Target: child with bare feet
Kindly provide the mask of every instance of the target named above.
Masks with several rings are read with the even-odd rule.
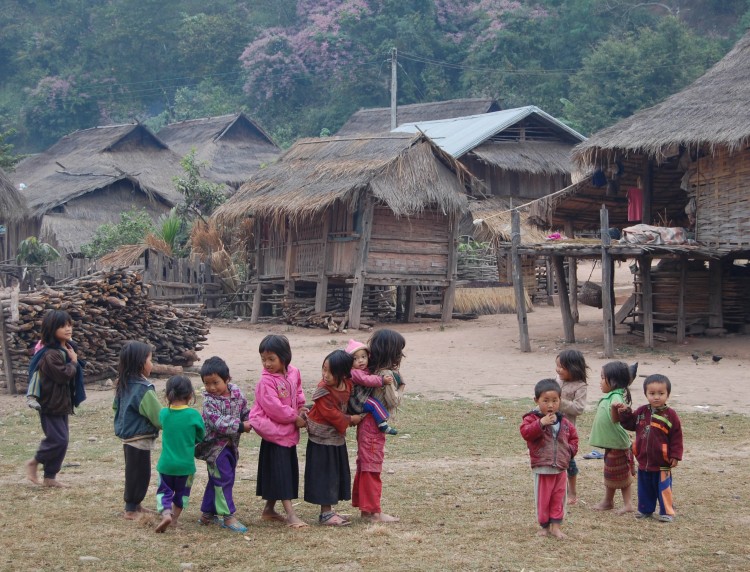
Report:
[[[656,507],[657,499],[660,507],[658,518],[661,522],[673,522],[675,516],[672,491],[672,469],[676,467],[682,458],[683,450],[683,437],[680,420],[676,412],[666,404],[671,392],[671,382],[665,375],[653,374],[645,378],[643,385],[648,404],[640,407],[633,411],[624,404],[615,404],[616,414],[624,428],[636,432],[635,455],[638,461],[638,511],[636,518],[647,519],[652,517]]]
[[[41,329],[42,346],[33,357],[29,366],[30,378],[36,371],[40,389],[38,402],[40,421],[44,436],[34,457],[25,464],[26,476],[32,483],[39,484],[38,474],[38,465],[43,465],[44,471],[42,485],[59,488],[64,486],[56,478],[65,457],[69,442],[69,416],[85,397],[83,390],[83,375],[82,364],[72,344],[73,323],[70,314],[61,310],[49,310],[43,317]]]
[[[587,398],[587,366],[583,355],[579,350],[568,349],[560,352],[556,359],[556,366],[557,380],[561,387],[560,411],[567,420],[575,427],[578,416],[584,412]],[[575,459],[571,457],[567,472],[568,477],[567,492],[567,504],[574,505],[578,503],[577,486],[577,476],[579,472]]]
[[[125,464],[125,475],[124,498],[125,506],[124,519],[129,520],[139,519],[140,513],[152,512],[140,506],[149,488],[151,473],[151,452],[154,448],[156,439],[161,428],[159,417],[162,406],[157,397],[154,385],[149,382],[148,377],[152,370],[152,349],[150,345],[139,341],[129,341],[121,350],[119,358],[118,375],[113,406],[115,435],[122,440]]]
[[[335,511],[333,506],[342,500],[351,500],[351,477],[345,437],[346,428],[360,424],[361,415],[347,415],[347,408],[352,388],[351,372],[353,359],[349,353],[337,349],[325,358],[322,367],[322,378],[313,395],[314,404],[307,416],[308,439],[304,480],[305,484],[304,498],[306,502],[320,505],[319,524],[326,526],[346,526],[351,523],[346,516]]]
[[[299,370],[291,364],[292,353],[288,339],[282,335],[268,335],[260,342],[259,349],[263,370],[255,389],[255,400],[250,413],[250,424],[262,439],[259,452],[256,494],[266,501],[262,514],[262,520],[285,522],[289,527],[299,528],[308,526],[297,516],[291,500],[298,498],[299,474],[297,447],[300,437],[299,429],[306,426],[307,409]],[[275,507],[278,500],[283,505],[286,517],[276,512]]]
[[[195,447],[195,456],[207,462],[208,478],[201,506],[202,513],[199,522],[204,525],[216,524],[233,532],[244,533],[248,528],[236,518],[233,497],[233,489],[239,453],[239,443],[241,434],[250,431],[249,408],[247,400],[237,385],[230,383],[231,379],[228,366],[222,358],[213,355],[202,364],[200,373],[204,386],[202,415],[206,430],[206,437]]]
[[[369,522],[386,523],[399,522],[399,518],[382,512],[381,506],[382,488],[381,478],[385,449],[385,434],[380,431],[372,415],[366,415],[357,426],[357,466],[352,489],[352,505],[360,510],[361,518]],[[405,384],[399,371],[406,339],[399,333],[389,329],[381,329],[372,334],[369,341],[370,357],[368,365],[369,372],[384,378],[390,375],[396,380],[394,384],[372,389],[374,395],[388,410],[391,415],[396,411],[405,388]],[[360,386],[354,385],[349,403],[349,412],[357,413],[357,403],[361,401]]]
[[[536,384],[534,390],[536,407],[524,416],[520,430],[529,450],[531,467],[534,475],[534,493],[538,521],[542,529],[537,533],[541,536],[551,535],[559,539],[567,537],[560,529],[565,514],[567,469],[571,460],[578,451],[578,436],[575,426],[560,413],[561,389],[558,383],[553,379],[543,379]]]
[[[355,414],[367,413],[372,414],[379,430],[386,434],[395,435],[399,432],[388,424],[390,415],[385,406],[365,388],[380,387],[393,384],[395,380],[392,375],[379,376],[370,374],[368,370],[369,350],[366,344],[350,339],[345,351],[352,356],[354,361],[351,373],[352,382],[359,387],[358,392],[360,399],[350,401],[350,408]]]
[[[609,362],[602,367],[600,387],[604,395],[599,401],[591,430],[590,444],[595,447],[604,448],[604,475],[605,495],[603,500],[593,508],[597,510],[610,510],[614,508],[614,499],[617,489],[622,491],[623,507],[616,512],[621,515],[633,511],[632,498],[632,478],[635,473],[630,437],[618,421],[617,415],[613,413],[619,404],[631,404],[631,398],[629,387],[632,382],[629,366],[622,362]]]
[[[176,525],[180,514],[187,507],[196,468],[194,457],[195,445],[201,442],[205,435],[205,427],[201,414],[189,405],[196,400],[191,380],[182,374],[171,377],[167,382],[165,391],[168,406],[162,409],[159,416],[162,427],[162,450],[157,466],[159,477],[157,492],[157,506],[162,518],[155,531],[162,534],[170,525]]]

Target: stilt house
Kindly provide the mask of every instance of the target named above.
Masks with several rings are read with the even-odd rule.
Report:
[[[605,327],[605,352],[611,354],[614,325],[631,316],[649,347],[653,346],[655,328],[674,333],[679,342],[689,333],[721,334],[728,330],[748,332],[750,322],[750,201],[750,35],[748,31],[723,59],[688,87],[655,106],[639,112],[595,134],[575,148],[573,158],[589,176],[568,188],[522,207],[531,218],[572,238],[582,232],[598,228],[601,240],[597,245],[567,240],[544,244],[525,242],[521,236],[520,253],[546,254],[558,260],[556,267],[562,269],[562,258],[601,258],[603,271],[602,298]],[[635,259],[635,294],[615,315],[612,288],[612,259]],[[572,321],[563,295],[560,303],[568,341],[573,337]],[[562,292],[568,292],[564,273],[557,272]],[[625,240],[611,240],[612,229],[625,234]],[[575,289],[572,284],[570,300],[575,301]],[[654,258],[662,260],[652,267]]]
[[[3,261],[9,261],[15,258],[18,243],[29,236],[28,231],[34,227],[29,219],[25,199],[11,181],[6,172],[0,169],[0,255]]]
[[[442,290],[442,319],[451,319],[455,282],[458,223],[467,206],[466,191],[478,182],[457,162],[421,135],[385,134],[299,140],[275,164],[256,173],[240,190],[215,212],[214,216],[227,223],[237,222],[248,216],[255,216],[257,280],[252,319],[255,323],[261,317],[269,291],[281,289],[287,299],[307,288],[314,290],[314,312],[325,312],[332,288],[344,291],[350,327],[359,328],[364,290],[374,286],[396,286],[404,289],[406,296],[406,320],[414,316],[415,287],[426,284]]]

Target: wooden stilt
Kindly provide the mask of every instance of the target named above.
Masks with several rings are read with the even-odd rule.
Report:
[[[520,216],[517,210],[513,210],[511,214],[512,218],[512,246],[511,253],[513,272],[513,282],[516,301],[516,306],[519,329],[519,344],[521,352],[530,352],[531,348],[528,330],[528,324],[527,319],[521,261],[518,250],[520,245]]]
[[[365,285],[365,266],[372,229],[372,223],[374,215],[374,205],[371,197],[368,194],[365,198],[363,206],[362,227],[360,240],[358,246],[357,261],[355,269],[349,312],[349,323],[351,328],[358,329],[360,324],[363,294]]]
[[[405,318],[407,322],[413,322],[415,318],[416,304],[416,294],[417,286],[406,286],[405,303]]]
[[[12,362],[8,344],[4,314],[2,310],[2,305],[0,302],[0,341],[2,344],[2,349],[3,361],[8,393],[14,396],[17,392],[12,367]]]
[[[568,290],[564,267],[564,260],[562,256],[552,256],[552,263],[554,267],[558,290],[558,296],[563,323],[565,343],[575,343],[574,324],[570,309],[570,304],[568,294]]]
[[[654,348],[654,333],[653,310],[653,290],[651,276],[651,266],[652,260],[650,256],[642,256],[640,267],[642,293],[641,304],[643,313],[644,343],[645,347],[650,348]]]
[[[677,327],[676,332],[676,339],[678,343],[684,342],[686,335],[685,297],[687,274],[687,258],[684,256],[680,256],[680,277],[678,289]]]
[[[457,252],[458,244],[459,222],[455,215],[451,217],[451,237],[447,268],[447,278],[450,284],[443,290],[442,309],[441,319],[443,323],[451,320],[454,306],[457,275]]]
[[[315,312],[326,312],[328,282],[327,269],[328,241],[328,237],[330,221],[330,213],[326,212],[324,215],[321,250],[316,288],[315,307]]]
[[[614,315],[612,305],[612,293],[611,278],[612,258],[609,251],[611,240],[609,233],[609,225],[608,212],[604,204],[600,211],[602,252],[602,295],[604,346],[604,356],[608,358],[614,357]]]
[[[715,259],[709,260],[709,328],[723,328],[722,290],[722,265],[721,260]]]
[[[579,319],[578,300],[577,296],[578,292],[577,267],[577,258],[573,257],[568,257],[569,290],[570,312],[574,323],[578,323]]]

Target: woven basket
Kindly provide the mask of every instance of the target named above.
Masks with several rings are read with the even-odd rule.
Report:
[[[589,281],[587,281],[582,284],[578,297],[578,301],[583,304],[601,309],[602,307],[602,290],[600,285]]]

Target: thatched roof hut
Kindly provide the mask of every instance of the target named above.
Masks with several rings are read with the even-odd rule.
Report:
[[[327,310],[330,285],[343,296],[338,303],[349,308],[346,319],[353,328],[359,327],[365,287],[399,287],[407,290],[407,320],[414,317],[416,286],[428,286],[442,290],[442,316],[445,321],[451,319],[456,281],[456,244],[460,217],[467,207],[466,192],[481,184],[454,159],[421,135],[393,133],[389,134],[300,140],[281,156],[278,162],[258,172],[212,215],[224,223],[235,224],[250,215],[254,215],[257,277],[252,321],[257,322],[270,295],[276,296],[283,289],[285,312],[306,303],[299,297],[312,290],[311,307],[295,312],[297,316],[319,315]]]
[[[408,123],[474,115],[498,111],[502,108],[499,103],[493,99],[468,98],[426,103],[405,105],[397,107],[398,124]],[[391,108],[378,108],[362,109],[354,113],[350,118],[338,131],[336,135],[343,136],[366,133],[385,133],[391,131]]]
[[[477,185],[476,180],[456,161],[419,135],[393,133],[389,135],[369,135],[299,140],[281,156],[278,162],[258,172],[232,197],[217,209],[214,216],[227,223],[235,222],[251,214],[264,217],[302,219],[314,216],[336,201],[340,201],[354,209],[363,192],[368,191],[390,208],[396,216],[410,216],[420,212],[429,205],[435,205],[448,214],[465,210],[467,204],[463,185]]]
[[[260,125],[242,113],[214,117],[210,117],[183,121],[164,126],[158,133],[159,138],[182,157],[186,155],[194,148],[196,152],[196,160],[207,165],[202,170],[202,174],[209,179],[236,189],[263,165],[273,162],[282,152]]]
[[[93,128],[75,132],[64,137],[43,153],[29,157],[18,165],[13,176],[14,183],[26,185],[23,192],[32,215],[39,218],[44,217],[42,224],[42,238],[69,252],[78,252],[81,245],[89,240],[98,226],[106,222],[118,223],[120,213],[128,210],[145,208],[155,218],[179,202],[182,197],[176,188],[173,178],[183,174],[179,156],[172,151],[144,125],[128,124]]]
[[[591,166],[608,162],[611,157],[633,154],[643,154],[655,158],[657,163],[677,153],[680,146],[693,149],[706,145],[712,150],[722,146],[731,152],[738,151],[750,141],[750,47],[750,31],[748,31],[727,55],[702,76],[686,88],[653,107],[639,111],[627,118],[594,134],[585,142],[577,146],[574,152],[574,159],[581,164]]]

